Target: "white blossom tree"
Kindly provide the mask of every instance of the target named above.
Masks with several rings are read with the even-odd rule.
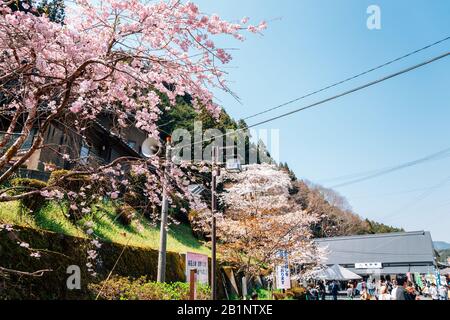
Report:
[[[217,214],[217,233],[220,252],[224,260],[234,263],[238,268],[249,279],[254,275],[260,274],[261,268],[271,268],[280,261],[278,253],[281,249],[288,253],[290,264],[313,264],[320,263],[324,253],[313,243],[311,227],[317,220],[316,216],[300,209],[290,198],[291,181],[289,175],[275,166],[267,164],[255,164],[247,166],[241,173],[225,173],[224,178],[224,192],[219,196],[224,208],[223,213]],[[205,230],[209,228],[208,211],[201,213],[200,224]]]

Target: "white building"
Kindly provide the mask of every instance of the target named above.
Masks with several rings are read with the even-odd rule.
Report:
[[[331,265],[338,264],[362,276],[371,274],[388,275],[405,274],[409,272],[423,274],[434,273],[437,265],[436,258],[436,254],[433,244],[430,232],[422,231],[417,232],[410,232],[368,235],[364,235],[317,239],[319,246],[326,247],[329,253],[328,256],[327,265]]]

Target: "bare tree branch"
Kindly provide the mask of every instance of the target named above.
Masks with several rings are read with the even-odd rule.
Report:
[[[11,269],[2,267],[0,265],[0,272],[4,272],[8,273],[17,274],[22,276],[41,277],[47,272],[51,272],[54,270],[50,269],[47,269],[39,270],[32,272],[28,272],[16,270]]]

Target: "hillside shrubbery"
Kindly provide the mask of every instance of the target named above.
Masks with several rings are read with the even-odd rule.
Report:
[[[96,284],[89,285],[89,288],[96,298],[98,294],[100,299],[107,300],[189,300],[189,283],[181,282],[165,283],[149,282],[146,277],[142,277],[135,280],[129,278],[116,276],[106,281]],[[197,285],[197,300],[207,300],[210,296],[210,291],[209,287],[202,285]]]
[[[40,190],[46,187],[47,185],[46,183],[39,180],[34,179],[22,178],[16,178],[11,181],[11,187],[15,188],[12,194],[20,194],[31,191]],[[46,199],[39,193],[34,194],[23,197],[20,201],[20,205],[22,213],[33,213],[41,209],[45,205]]]

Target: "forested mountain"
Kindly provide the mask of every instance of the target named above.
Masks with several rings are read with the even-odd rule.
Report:
[[[447,259],[450,258],[450,249],[445,249],[447,250],[443,250],[439,251],[439,261],[443,263],[447,263]]]
[[[179,97],[177,107],[176,107],[164,112],[158,121],[158,126],[161,132],[161,139],[164,140],[166,136],[172,134],[177,129],[184,129],[190,131],[192,139],[194,136],[194,123],[197,121],[201,122],[201,125],[203,132],[208,129],[217,129],[224,134],[230,129],[237,130],[238,135],[247,130],[247,123],[243,120],[236,121],[227,114],[225,110],[221,111],[218,119],[214,119],[210,113],[203,109],[197,114],[189,104],[190,103],[189,98],[183,97]],[[274,162],[265,148],[266,148],[261,140],[256,143],[250,142],[250,137],[246,137],[245,140],[246,159],[249,159],[249,152],[256,152],[257,148],[264,150],[264,152],[259,152],[257,160],[259,164],[263,161]],[[211,143],[210,141],[204,141],[203,145],[204,147]],[[223,142],[226,143],[226,137],[223,137]],[[193,139],[192,143],[197,143]],[[246,164],[243,160],[241,164]],[[175,145],[178,141],[174,141]]]
[[[436,250],[440,251],[443,250],[450,250],[450,243],[449,243],[442,241],[434,241],[433,243]]]
[[[298,192],[296,195],[297,200],[301,203],[304,209],[318,214],[322,219],[315,227],[314,234],[318,237],[325,237],[383,233],[400,232],[405,230],[397,228],[363,218],[353,211],[347,200],[336,192],[311,183],[306,181],[300,181],[296,180],[294,184]]]

